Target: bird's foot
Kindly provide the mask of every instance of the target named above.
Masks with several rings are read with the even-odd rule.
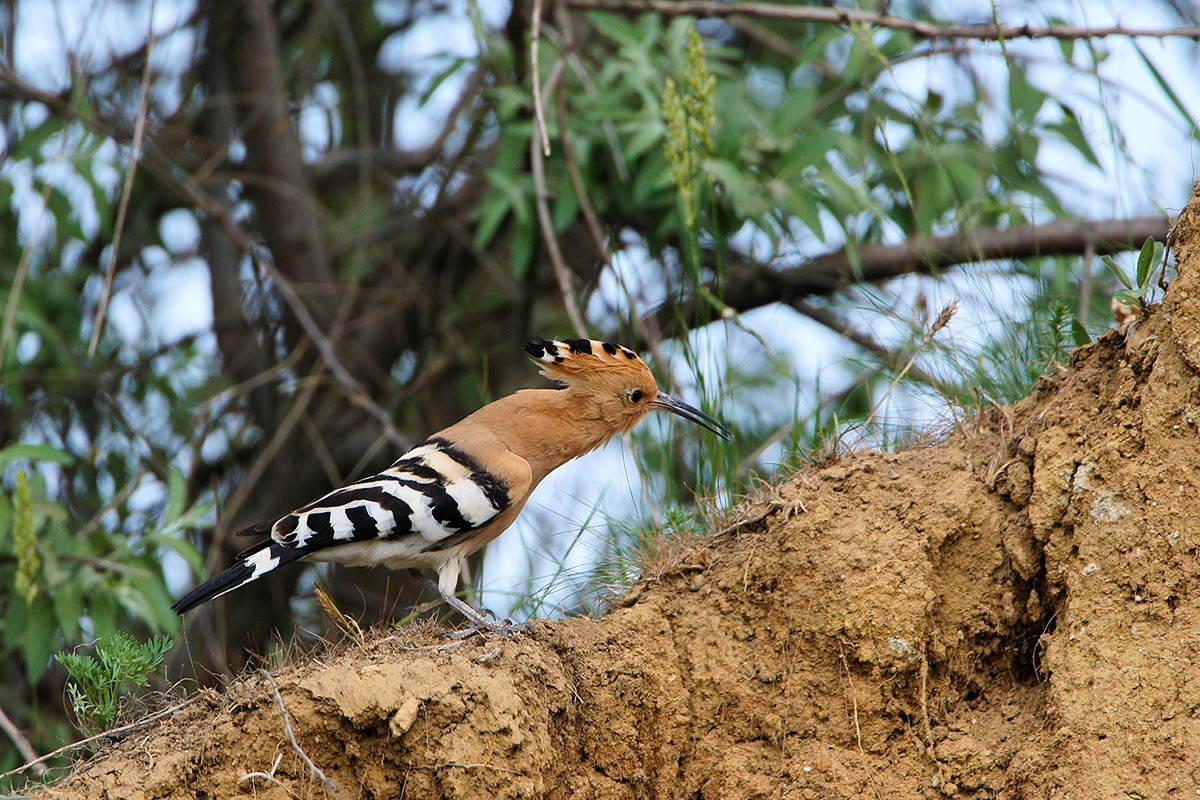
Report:
[[[498,619],[496,614],[489,609],[478,610],[448,592],[443,592],[439,586],[414,570],[414,576],[428,587],[437,592],[443,602],[467,619],[469,625],[465,628],[443,634],[443,638],[464,639],[486,632],[496,633],[509,638],[518,633],[533,633],[534,629],[527,623],[517,624],[508,619]]]
[[[508,638],[517,634],[526,633],[530,634],[534,633],[533,627],[528,623],[515,623],[507,618],[502,620],[485,620],[481,623],[473,621],[467,627],[441,634],[441,637],[456,640],[463,640],[476,635],[482,635],[486,633],[494,633]]]
[[[465,628],[443,634],[444,638],[459,639],[466,639],[477,634],[481,635],[485,632],[495,633],[506,637],[510,637],[518,633],[533,633],[534,629],[527,623],[518,624],[509,619],[500,619],[489,609],[477,610],[454,597],[455,603],[447,603],[465,617],[470,624]]]

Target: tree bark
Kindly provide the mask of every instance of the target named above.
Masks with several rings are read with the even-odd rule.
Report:
[[[1065,219],[1043,224],[1000,229],[975,229],[944,237],[920,237],[895,245],[870,245],[823,254],[790,266],[745,262],[733,268],[724,280],[721,300],[732,310],[743,312],[775,302],[791,304],[811,296],[826,296],[857,284],[878,282],[908,274],[935,274],[946,269],[985,261],[1082,254],[1090,243],[1098,256],[1140,248],[1147,236],[1163,242],[1172,224],[1166,214],[1133,218],[1092,221]],[[645,322],[669,336],[678,329],[679,318],[692,323],[705,320],[694,301],[660,307]],[[720,316],[720,309],[708,309],[708,320]]]

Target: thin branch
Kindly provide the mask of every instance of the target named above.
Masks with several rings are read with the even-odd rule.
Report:
[[[547,249],[566,311],[576,335],[582,338],[588,338],[586,326],[571,286],[570,272],[557,239],[548,205],[548,192],[545,175],[543,151],[535,137],[530,139],[531,170],[535,188],[535,199],[538,218],[543,240]],[[562,74],[563,62],[561,58],[556,61],[546,87],[547,91],[552,91]],[[563,120],[559,120],[560,127]]]
[[[295,315],[308,336],[314,342],[330,370],[352,400],[380,422],[389,440],[403,447],[406,442],[396,429],[388,414],[372,400],[361,385],[342,364],[332,346],[270,255],[257,245],[233,217],[231,211],[206,192],[195,177],[178,169],[152,138],[147,138],[143,144],[144,167],[155,179],[218,223],[238,248],[256,258],[270,276],[283,301]],[[42,103],[54,113],[72,117],[77,116],[68,103],[56,95],[40,90],[24,81],[18,74],[0,63],[0,86],[20,93],[21,98]],[[97,117],[90,120],[91,127],[120,142],[125,138],[116,127]],[[15,301],[10,297],[10,305]]]
[[[279,753],[276,758],[269,772],[265,772],[257,771],[248,773],[239,778],[237,783],[240,786],[254,779],[260,779],[279,787],[291,796],[301,800],[300,796],[276,778],[275,774],[284,754]]]
[[[951,25],[908,19],[884,13],[841,8],[806,5],[788,5],[758,2],[726,2],[722,0],[563,0],[569,7],[579,10],[594,10],[625,14],[657,13],[664,15],[692,15],[702,17],[723,17],[738,16],[841,25],[862,24],[903,31],[928,39],[945,38],[964,38],[993,41],[1021,38],[1048,38],[1068,40],[1121,36],[1159,38],[1200,38],[1200,26],[1185,26],[1174,28],[1131,28],[1122,26],[1090,27],[1066,25],[996,25],[991,22],[972,24]]]
[[[371,399],[360,383],[352,376],[339,359],[330,341],[324,334],[291,284],[271,259],[262,257],[260,252],[259,260],[269,274],[276,289],[286,304],[295,315],[306,333],[316,346],[327,367],[345,390],[349,399],[379,421],[388,437],[393,443],[402,446],[406,443],[395,427],[389,415]]]
[[[576,196],[589,233],[600,257],[608,268],[612,267],[611,257],[602,225],[588,193],[570,146],[565,97],[566,82],[562,81],[555,93],[556,109],[558,116],[558,131],[564,163],[572,188]],[[569,59],[574,53],[574,35],[569,14],[563,5],[556,5],[555,10],[562,33],[565,56]]]
[[[533,0],[530,49],[530,58],[532,77],[532,88],[535,118],[542,146],[543,155],[548,158],[550,154],[550,143],[546,123],[540,81],[539,48],[541,18],[542,14],[542,0]]]
[[[886,365],[893,368],[899,366],[903,355],[892,351],[868,334],[858,331],[854,326],[825,309],[812,305],[801,300],[791,302],[792,307],[801,314],[826,327],[870,353]],[[911,364],[908,370],[915,378],[937,390],[941,384],[937,379],[917,365]]]
[[[144,467],[140,467],[112,497],[109,501],[90,518],[86,522],[74,535],[75,540],[83,540],[93,531],[99,528],[106,514],[124,504],[136,489],[147,472]]]
[[[915,348],[904,367],[897,373],[883,395],[876,403],[859,427],[859,433],[850,449],[854,449],[866,434],[869,426],[892,392],[908,372],[913,368],[917,357],[939,331],[947,325],[957,309],[958,305],[957,301],[951,301],[942,310],[930,328],[924,335]]]
[[[124,735],[140,729],[193,703],[200,699],[207,697],[207,693],[201,693],[166,709],[154,713],[134,722],[113,728],[59,748],[0,775],[0,781],[29,769],[35,769],[49,760],[82,747],[98,740],[118,738]]]
[[[1082,254],[1091,241],[1098,256],[1138,249],[1148,236],[1162,242],[1171,226],[1171,219],[1163,214],[1126,219],[1095,221],[1064,219],[1040,225],[1025,225],[1004,229],[976,229],[945,237],[921,236],[896,245],[875,245],[861,247],[852,255],[844,249],[821,255],[786,267],[760,263],[746,263],[729,270],[723,289],[723,302],[734,311],[742,312],[774,302],[792,303],[801,297],[832,294],[850,285],[877,282],[907,274],[934,274],[947,268],[985,261]],[[695,316],[695,301],[687,301],[681,307],[663,306],[650,315],[650,319],[667,334],[676,329],[679,318],[690,322]]]
[[[151,58],[155,42],[153,23],[155,6],[155,0],[150,1],[149,18],[145,60],[130,155],[118,208],[105,278],[88,347],[88,358],[94,358],[102,332],[116,269],[120,244],[132,190],[133,181],[141,154],[141,147],[148,113],[149,93],[151,81]]]
[[[310,769],[311,775],[320,779],[325,789],[336,800],[340,799],[335,791],[336,783],[325,775],[315,764],[298,744],[293,733],[290,723],[290,719],[280,692],[271,674],[267,670],[259,668],[258,672],[266,678],[272,688],[282,716],[286,736],[293,749]]]
[[[8,343],[12,336],[15,323],[16,311],[37,244],[37,236],[41,233],[42,223],[49,211],[48,199],[54,185],[47,179],[40,195],[41,207],[31,235],[22,252],[7,301],[0,330],[0,366],[6,358]],[[59,158],[62,154],[63,148],[60,144]],[[61,142],[65,143],[65,134]]]
[[[1,707],[0,709],[0,728],[7,736],[27,763],[31,765],[35,777],[39,778],[43,776],[47,770],[43,762],[38,761],[36,752],[29,741]]]
[[[466,79],[458,99],[447,115],[441,129],[427,145],[415,150],[399,150],[392,148],[370,148],[364,152],[360,147],[333,151],[311,165],[310,170],[313,182],[320,185],[328,185],[341,181],[348,170],[357,170],[364,161],[371,167],[395,175],[416,173],[432,165],[441,153],[447,141],[458,127],[458,123],[464,111],[476,101],[483,82],[481,68],[475,68]]]

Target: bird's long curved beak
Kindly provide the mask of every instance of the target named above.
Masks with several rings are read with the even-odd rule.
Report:
[[[660,391],[655,400],[651,402],[651,406],[674,413],[713,432],[725,440],[732,440],[733,436],[729,429],[714,419],[694,407]]]

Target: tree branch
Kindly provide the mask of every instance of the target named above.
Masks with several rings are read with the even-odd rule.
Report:
[[[2,709],[0,707],[0,727],[33,771],[36,778],[40,778],[48,770],[38,757],[30,742]]]
[[[575,297],[570,278],[570,272],[558,242],[548,204],[549,193],[545,177],[544,162],[544,152],[541,146],[542,142],[536,137],[531,137],[530,148],[531,171],[535,188],[535,199],[539,226],[553,269],[566,312],[577,337],[588,338],[586,324]],[[560,58],[555,62],[545,89],[546,93],[553,92],[563,70],[563,62]],[[564,121],[559,120],[560,127]],[[532,67],[537,68],[536,62]]]
[[[877,358],[882,364],[894,370],[898,370],[912,354],[890,350],[869,334],[858,330],[851,324],[827,310],[810,304],[801,300],[795,300],[791,305],[797,311],[853,343]],[[939,380],[914,363],[908,371],[915,378],[940,391],[942,384]]]
[[[693,15],[701,17],[723,17],[740,16],[842,25],[863,24],[903,31],[925,38],[968,38],[989,41],[1005,40],[1017,38],[1050,38],[1066,40],[1119,36],[1163,38],[1200,38],[1200,26],[1186,26],[1166,29],[1128,28],[1123,26],[1087,27],[1064,25],[998,25],[987,23],[952,25],[903,18],[888,14],[850,9],[804,5],[787,5],[758,2],[735,3],[722,0],[561,0],[575,10],[594,10],[625,14],[656,13],[664,15]]]
[[[331,152],[309,167],[313,182],[319,187],[326,187],[338,184],[352,171],[357,170],[364,161],[371,167],[393,176],[417,173],[432,165],[441,154],[449,138],[458,128],[458,124],[464,112],[472,106],[483,87],[482,69],[476,68],[465,80],[459,98],[448,114],[440,130],[428,144],[416,150],[398,150],[393,148],[345,149]]]
[[[973,230],[946,237],[918,237],[897,245],[873,245],[860,248],[853,255],[842,249],[785,268],[759,263],[746,263],[730,271],[724,284],[723,302],[735,311],[742,312],[774,302],[793,304],[800,297],[831,294],[850,285],[877,282],[907,274],[933,274],[950,267],[997,259],[1018,259],[1083,253],[1090,243],[1098,256],[1139,248],[1147,237],[1164,240],[1172,223],[1167,215],[1098,221],[1058,220],[1042,225],[1024,225],[1011,228]],[[695,300],[688,300],[678,307],[666,305],[651,313],[649,321],[659,326],[667,337],[677,328],[677,318],[690,322],[697,318]]]

